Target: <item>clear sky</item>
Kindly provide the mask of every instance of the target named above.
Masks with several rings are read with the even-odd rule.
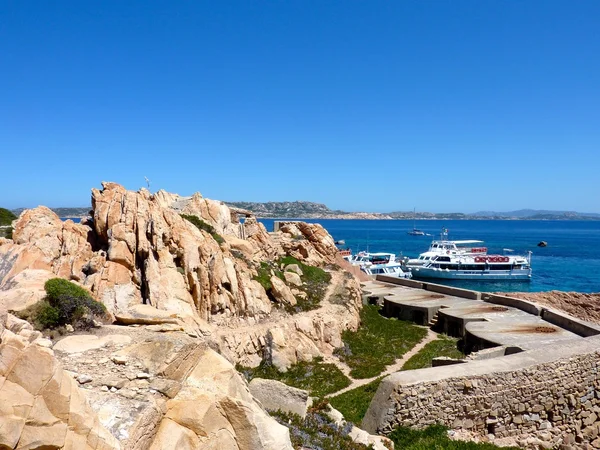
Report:
[[[149,177],[152,191],[163,189],[187,196],[199,190],[206,197],[229,201],[314,201],[348,211],[380,211],[413,210],[437,212],[490,210],[503,211],[526,208],[600,212],[600,0],[557,1],[549,0],[257,1],[22,1],[0,1],[0,207],[89,206],[90,190],[103,180],[119,182],[131,190],[141,188]]]

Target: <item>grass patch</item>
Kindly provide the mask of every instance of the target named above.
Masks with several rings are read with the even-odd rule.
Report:
[[[398,427],[388,436],[394,443],[396,449],[411,450],[427,450],[431,449],[448,450],[487,450],[498,449],[499,447],[489,443],[479,443],[451,440],[447,435],[447,428],[440,425],[432,425],[423,430],[416,430],[406,427]],[[515,447],[502,447],[505,449],[518,449]]]
[[[392,364],[423,339],[428,332],[425,328],[417,326],[410,322],[386,318],[379,314],[379,308],[375,305],[365,305],[361,311],[361,325],[356,332],[346,330],[341,334],[345,345],[334,352],[352,369],[350,375],[354,378],[368,378],[376,376],[383,372],[386,366]]]
[[[39,330],[59,328],[69,324],[78,329],[87,329],[93,326],[93,320],[97,318],[103,319],[107,313],[105,306],[101,303],[94,300],[86,290],[75,284],[60,278],[55,278],[47,281],[44,286],[46,295],[44,299],[17,313],[19,317],[30,322]]]
[[[217,233],[213,226],[205,222],[205,221],[194,215],[181,214],[181,217],[188,221],[194,225],[200,230],[208,232],[219,245],[225,242],[222,236]]]
[[[300,362],[290,367],[287,372],[281,372],[273,365],[263,361],[257,368],[249,368],[238,366],[237,370],[243,374],[249,382],[253,378],[262,378],[278,380],[290,386],[306,390],[314,397],[321,397],[344,388],[350,385],[350,381],[335,365],[322,362],[322,358],[315,358],[309,362]]]
[[[318,308],[325,295],[328,286],[331,280],[331,274],[318,267],[307,265],[290,256],[286,256],[278,260],[279,267],[284,267],[291,264],[297,264],[302,271],[301,279],[303,284],[297,288],[306,294],[306,298],[297,297],[297,305],[288,308],[289,312],[299,312],[312,310]]]
[[[326,414],[326,409],[328,406],[326,402],[320,402],[308,410],[305,420],[298,415],[278,411],[271,414],[279,423],[289,428],[290,432],[290,438],[294,449],[348,450],[367,450],[373,448],[364,444],[353,442],[349,435],[353,425],[348,423],[342,427],[337,426]]]
[[[339,395],[328,399],[331,405],[342,413],[347,421],[351,422],[360,427],[360,425],[369,406],[378,388],[382,378],[379,378],[369,383]]]
[[[258,281],[268,294],[272,288],[272,284],[270,280],[271,276],[275,271],[269,264],[265,262],[261,262],[259,267],[257,269],[257,275],[252,278],[257,281]]]
[[[428,343],[416,354],[406,361],[401,370],[413,370],[423,368],[432,367],[432,362],[433,358],[442,356],[457,359],[463,359],[464,355],[457,347],[458,339],[445,336],[441,336],[437,339]]]

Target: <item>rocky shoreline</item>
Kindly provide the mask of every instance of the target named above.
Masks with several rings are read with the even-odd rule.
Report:
[[[155,450],[212,448],[251,449],[293,449],[288,427],[272,418],[234,366],[255,367],[265,362],[282,371],[315,358],[335,359],[334,350],[342,347],[342,332],[359,328],[361,304],[360,274],[344,265],[332,238],[321,225],[296,222],[283,223],[278,232],[269,233],[251,212],[200,196],[183,197],[165,192],[128,191],[116,183],[103,183],[103,189],[92,189],[91,216],[78,223],[63,220],[46,206],[23,211],[15,222],[12,239],[0,238],[0,448],[151,449]],[[108,310],[103,324],[95,321],[92,329],[35,330],[31,324],[15,316],[46,298],[45,282],[56,277],[74,282]],[[600,295],[551,292],[511,295],[553,306],[584,320],[600,323]],[[354,440],[380,446],[392,444],[349,426],[332,411],[341,427],[348,429]],[[319,285],[310,276],[321,280]]]

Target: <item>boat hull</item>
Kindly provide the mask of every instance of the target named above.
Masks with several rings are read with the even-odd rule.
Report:
[[[453,270],[422,267],[415,267],[411,269],[413,277],[419,279],[447,279],[460,280],[483,281],[494,280],[527,281],[531,281],[531,269],[500,270]]]

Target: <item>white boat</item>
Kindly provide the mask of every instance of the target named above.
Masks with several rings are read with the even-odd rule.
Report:
[[[359,266],[362,271],[369,275],[374,275],[382,274],[404,278],[408,278],[412,277],[411,272],[404,266],[404,261],[396,259],[396,255],[392,253],[379,252],[377,253],[371,253],[362,251],[352,256],[349,262],[355,266]]]
[[[410,268],[423,266],[429,263],[435,257],[439,255],[485,255],[488,249],[483,245],[485,241],[477,240],[448,240],[448,230],[443,227],[440,238],[441,239],[432,241],[428,250],[420,254],[418,258],[412,258],[407,261],[406,266]]]
[[[375,264],[381,264],[396,263],[396,255],[392,253],[379,252],[377,253],[373,253],[362,251],[354,255],[352,255],[349,261],[352,265],[363,266],[369,266]]]
[[[369,266],[361,266],[360,270],[369,275],[375,276],[379,274],[391,276],[401,278],[412,278],[412,274],[403,264],[399,262],[394,263],[380,264],[373,264]]]
[[[487,255],[463,254],[435,255],[426,265],[410,268],[414,278],[425,279],[433,278],[442,279],[471,280],[477,281],[498,280],[530,281],[532,272],[531,265],[531,252],[526,256]]]
[[[416,226],[415,219],[416,221],[415,215],[415,211],[417,210],[414,210],[413,213],[413,229],[407,233],[408,235],[419,236],[425,236],[426,234],[425,232],[421,230],[416,228]]]

